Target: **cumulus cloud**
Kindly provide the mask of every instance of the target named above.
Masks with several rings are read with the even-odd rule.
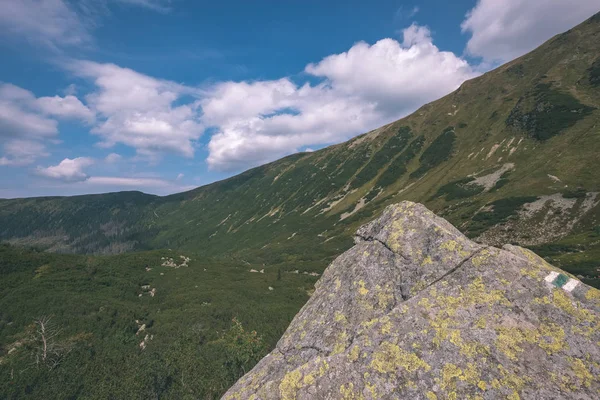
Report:
[[[21,136],[38,138],[52,136],[58,133],[57,125],[57,121],[25,110],[16,105],[9,102],[3,102],[0,98],[0,137],[16,137]]]
[[[122,160],[122,156],[116,153],[111,153],[107,155],[104,160],[106,164],[114,164]]]
[[[90,123],[94,121],[95,116],[93,112],[76,97],[72,95],[68,95],[64,97],[57,96],[49,97],[42,97],[36,100],[35,105],[39,108],[42,113],[60,118],[68,118],[79,119]]]
[[[479,0],[477,4],[467,15],[461,26],[463,31],[472,34],[466,46],[467,53],[473,56],[482,57],[484,61],[491,63],[505,62],[522,55],[540,45],[554,35],[562,32],[583,21],[600,10],[600,0],[579,0],[575,2],[564,0]]]
[[[47,168],[39,167],[35,170],[37,174],[44,177],[69,182],[76,182],[88,180],[89,176],[84,171],[84,169],[94,164],[94,160],[86,157],[77,157],[79,158],[72,159],[66,158],[57,165],[48,167]]]
[[[90,123],[94,118],[93,112],[89,109],[74,96],[70,95],[63,97],[58,96],[37,98],[32,92],[11,84],[0,83],[0,142],[3,146],[4,153],[0,159],[0,166],[21,166],[31,164],[39,157],[47,156],[44,142],[58,135],[58,119],[78,119]]]
[[[317,64],[308,64],[305,72],[328,79],[334,88],[345,94],[357,94],[363,99],[377,104],[377,108],[391,117],[403,115],[424,103],[440,97],[457,88],[462,82],[476,75],[468,63],[451,52],[442,52],[433,44],[430,31],[427,27],[413,24],[403,31],[403,44],[391,39],[383,39],[371,46],[363,42],[355,44],[348,52],[327,57]]]
[[[78,119],[89,122],[94,119],[94,113],[73,95],[36,98],[32,92],[11,84],[0,83],[0,136],[22,134],[32,136],[51,136],[57,134],[57,121],[47,117],[54,117],[62,119]]]
[[[97,90],[86,96],[87,103],[98,116],[98,122],[91,132],[101,137],[100,145],[108,148],[120,143],[135,148],[140,155],[155,156],[163,152],[175,153],[187,157],[194,156],[194,143],[201,135],[204,129],[199,120],[198,113],[194,104],[175,104],[186,96],[194,93],[193,89],[168,81],[153,78],[129,69],[110,64],[102,64],[86,61],[75,61],[67,67],[79,76],[93,80]]]
[[[238,82],[219,83],[206,90],[199,102],[203,112],[202,120],[206,125],[218,128],[208,144],[209,152],[207,162],[211,168],[228,171],[237,170],[270,161],[306,146],[315,146],[338,142],[406,115],[424,103],[445,95],[476,74],[466,61],[449,52],[440,51],[433,43],[429,29],[414,24],[403,31],[404,39],[402,43],[392,39],[383,39],[372,45],[362,42],[357,43],[347,52],[329,56],[317,63],[306,65],[305,73],[322,79],[321,83],[298,85],[286,78],[272,81]]]
[[[74,159],[66,158],[57,165],[46,167],[38,167],[34,170],[35,174],[48,179],[48,189],[64,188],[63,194],[68,193],[72,194],[91,193],[97,193],[109,191],[130,190],[135,189],[157,194],[167,194],[190,190],[193,186],[181,185],[179,176],[173,180],[169,180],[150,174],[127,176],[115,176],[91,175],[86,172],[87,168],[97,163],[94,159],[87,157],[79,157]],[[111,153],[109,158],[120,158],[116,153]],[[119,157],[110,157],[114,155]]]
[[[24,136],[36,138],[52,136],[58,134],[58,122],[38,113],[35,106],[36,98],[31,92],[13,85],[0,83],[0,138],[5,137],[17,137]]]

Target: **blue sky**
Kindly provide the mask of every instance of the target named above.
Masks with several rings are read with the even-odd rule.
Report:
[[[0,197],[83,194],[134,189],[162,195],[190,189],[298,151],[309,151],[336,143],[409,114],[423,104],[455,90],[462,82],[516,57],[600,11],[600,0],[540,0],[378,1],[228,1],[212,2],[177,0],[0,0],[0,151]]]

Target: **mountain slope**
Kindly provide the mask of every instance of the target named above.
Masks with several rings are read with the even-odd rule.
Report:
[[[405,199],[421,202],[451,221],[468,236],[490,244],[511,242],[534,247],[563,267],[578,271],[594,284],[594,263],[600,259],[600,196],[600,176],[595,172],[600,146],[600,13],[577,27],[554,38],[527,55],[463,84],[458,90],[417,110],[414,114],[343,143],[316,152],[296,154],[243,173],[235,177],[187,192],[161,198],[139,194],[116,194],[69,198],[10,200],[0,202],[0,240],[38,245],[52,250],[111,253],[135,249],[171,247],[242,259],[250,262],[283,265],[293,269],[300,263],[322,271],[327,261],[349,247],[353,230],[391,203]]]
[[[417,203],[404,202],[388,207],[379,218],[360,228],[357,233],[357,244],[334,261],[316,284],[316,292],[294,319],[274,350],[225,394],[224,399],[378,399],[399,398],[422,399],[521,399],[547,399],[562,398],[595,399],[600,389],[600,291],[585,285],[525,249],[509,245],[500,249],[473,243],[447,222]]]

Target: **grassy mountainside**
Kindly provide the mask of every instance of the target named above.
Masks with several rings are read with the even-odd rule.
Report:
[[[191,253],[161,250],[114,256],[65,255],[34,251],[0,244],[0,377],[0,399],[85,399],[217,398],[273,347],[295,314],[308,299],[308,292],[318,278],[307,274],[280,273],[276,270],[254,273],[245,265],[208,260]],[[45,359],[39,321],[45,317],[51,317],[46,329],[48,350]],[[161,265],[170,259],[180,268]],[[192,258],[187,263],[180,255]]]
[[[420,202],[444,216],[471,237],[493,244],[512,242],[531,247],[556,243],[561,252],[551,255],[558,266],[579,271],[593,283],[595,255],[599,253],[600,176],[595,172],[600,145],[600,56],[600,13],[577,27],[555,37],[531,53],[465,83],[454,93],[420,108],[410,116],[340,144],[316,152],[297,154],[243,173],[235,177],[187,192],[161,198],[135,193],[0,201],[0,239],[66,252],[108,253],[167,247],[295,269],[298,263],[321,269],[334,256],[349,247],[353,230],[392,202],[405,199]],[[579,238],[577,248],[560,245],[573,236]]]

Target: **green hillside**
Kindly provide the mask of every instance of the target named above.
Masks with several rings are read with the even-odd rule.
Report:
[[[273,347],[299,308],[306,302],[317,277],[306,274],[279,273],[275,270],[252,274],[246,265],[217,262],[186,253],[164,250],[105,257],[55,254],[0,245],[0,377],[0,398],[5,399],[127,399],[170,398],[217,398]],[[49,319],[46,329],[47,354],[44,358],[40,322]],[[177,267],[163,265],[170,258]],[[186,263],[182,256],[192,258]]]

